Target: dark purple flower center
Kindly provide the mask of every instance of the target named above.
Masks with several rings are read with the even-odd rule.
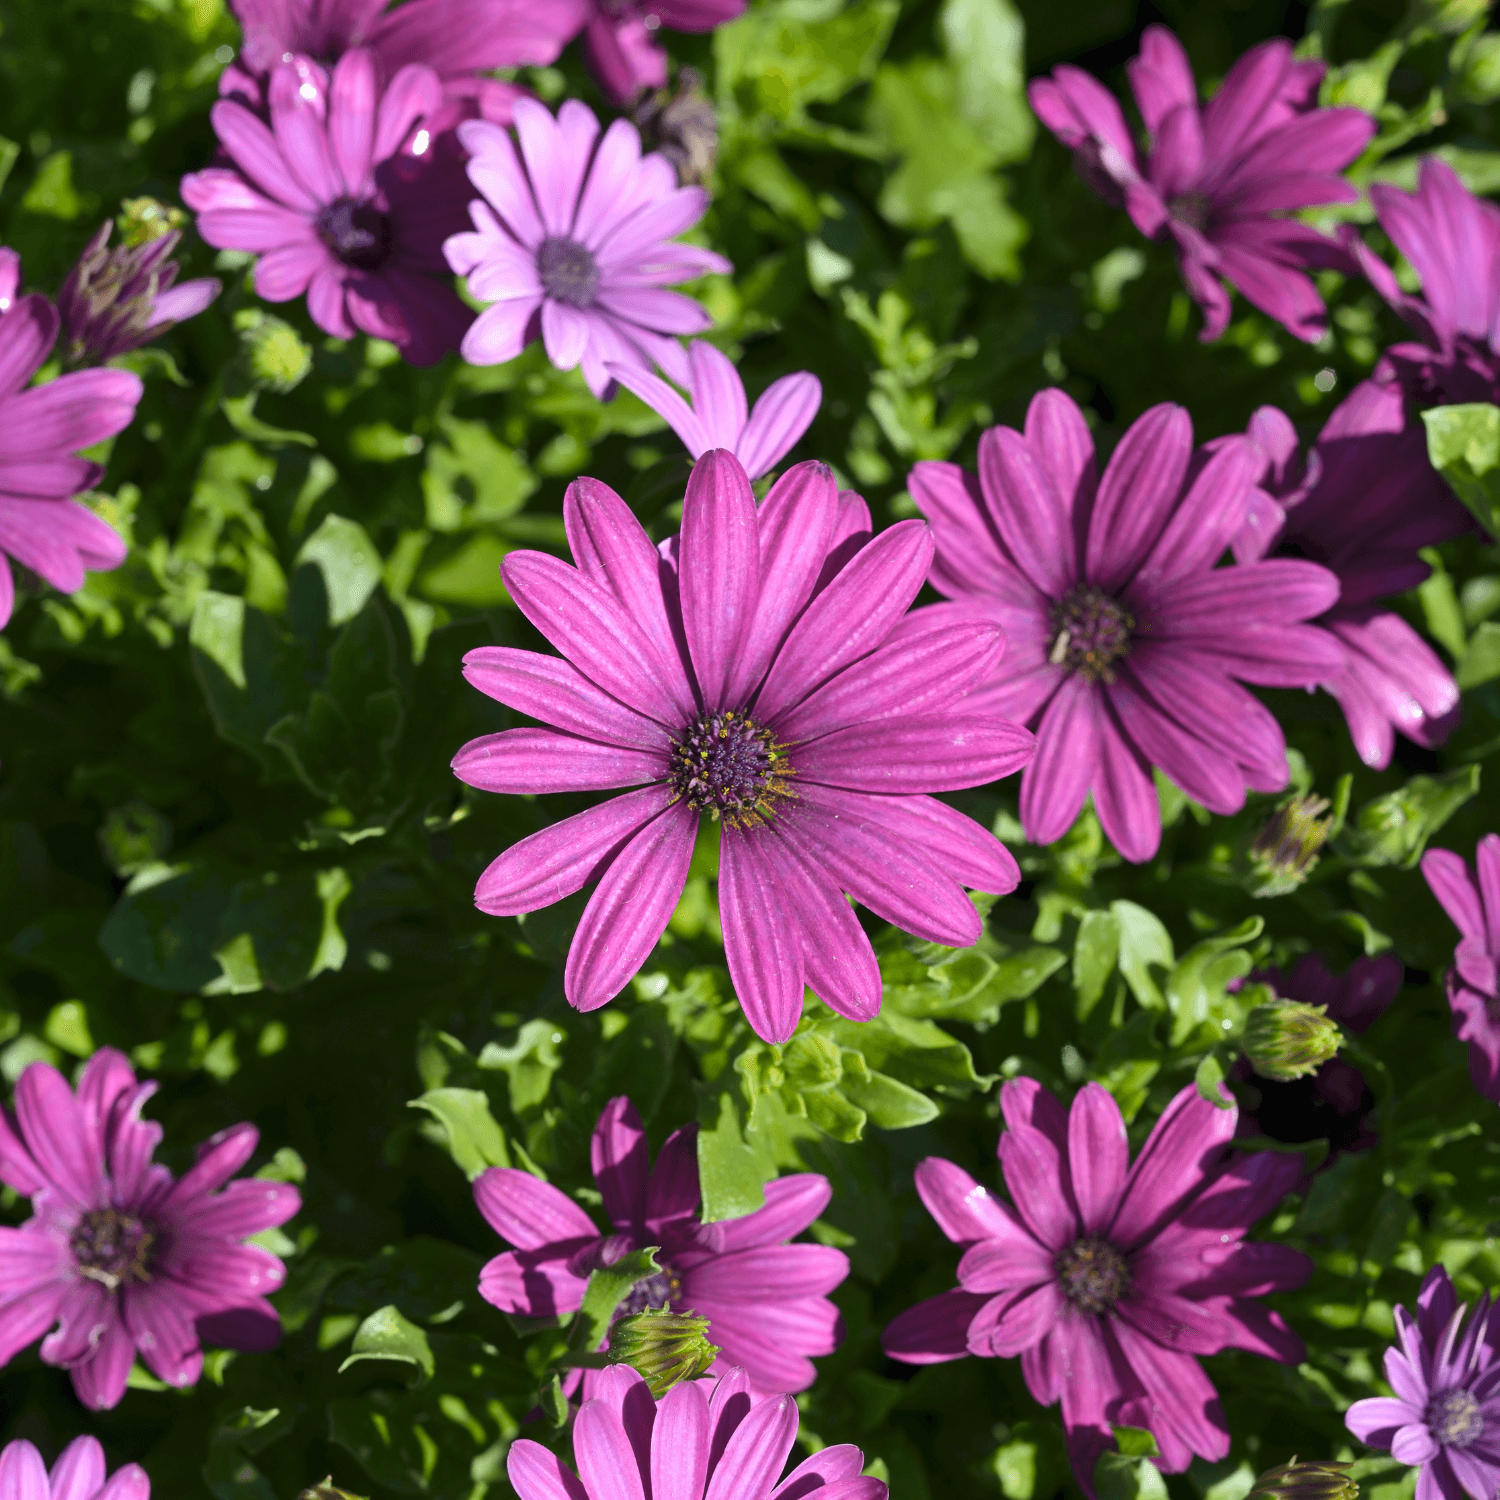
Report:
[[[139,1219],[112,1209],[102,1209],[83,1214],[73,1232],[69,1246],[80,1274],[100,1282],[111,1289],[130,1282],[149,1282],[155,1232]]]
[[[640,1313],[650,1309],[662,1309],[670,1307],[681,1294],[681,1284],[677,1274],[669,1267],[665,1267],[661,1272],[637,1282],[619,1305],[614,1318],[620,1318]]]
[[[736,826],[751,826],[763,821],[777,799],[790,795],[785,779],[790,773],[783,750],[769,730],[761,728],[740,711],[725,711],[698,717],[680,735],[671,752],[671,781],[678,795],[693,809]]]
[[[1455,1387],[1436,1393],[1429,1402],[1425,1416],[1425,1423],[1438,1443],[1448,1447],[1464,1449],[1478,1441],[1484,1430],[1485,1424],[1479,1401],[1469,1389]]]
[[[1055,1264],[1060,1288],[1066,1297],[1082,1312],[1096,1315],[1110,1310],[1130,1284],[1130,1273],[1123,1254],[1108,1241],[1085,1237],[1058,1254]]]
[[[1053,609],[1048,619],[1053,637],[1048,659],[1053,663],[1081,673],[1090,681],[1113,681],[1114,664],[1128,654],[1135,618],[1119,602],[1094,586],[1085,584],[1074,587]]]
[[[537,252],[538,275],[548,296],[576,309],[585,309],[594,303],[600,277],[598,264],[593,255],[585,246],[564,237],[549,237],[542,242]]]
[[[320,209],[315,221],[315,230],[322,241],[342,264],[361,270],[374,270],[386,261],[390,249],[391,231],[388,216],[369,203],[345,197]]]
[[[1199,193],[1186,193],[1173,198],[1168,205],[1169,211],[1174,218],[1200,232],[1206,231],[1211,213],[1211,204],[1206,195]]]

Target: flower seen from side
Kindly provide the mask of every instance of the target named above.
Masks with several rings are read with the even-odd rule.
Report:
[[[689,33],[709,31],[745,12],[747,0],[587,0],[590,13],[583,30],[583,46],[588,63],[606,98],[615,106],[634,102],[644,90],[664,88],[668,78],[667,55],[659,37],[663,29]]]
[[[1255,1481],[1246,1500],[1262,1497],[1266,1500],[1358,1500],[1360,1484],[1347,1473],[1354,1466],[1346,1462],[1319,1460],[1299,1462],[1295,1456],[1290,1463],[1264,1472]]]
[[[636,1285],[617,1311],[618,1318],[656,1308],[695,1313],[709,1321],[707,1339],[722,1352],[712,1370],[741,1367],[759,1392],[803,1391],[817,1375],[809,1357],[831,1353],[842,1336],[842,1320],[827,1296],[848,1274],[848,1258],[838,1249],[810,1243],[786,1243],[816,1220],[832,1197],[827,1178],[798,1173],[766,1184],[766,1205],[746,1217],[702,1225],[695,1125],[672,1133],[651,1166],[640,1117],[627,1097],[607,1104],[594,1131],[591,1152],[594,1177],[613,1228],[602,1234],[583,1210],[558,1189],[517,1168],[489,1168],[474,1183],[475,1202],[491,1227],[514,1248],[492,1259],[481,1272],[480,1294],[503,1311],[530,1317],[564,1316],[578,1310],[591,1272],[649,1245],[659,1246],[660,1274]],[[601,1374],[589,1370],[582,1379],[585,1399],[595,1394]]]
[[[228,1181],[248,1160],[258,1142],[257,1129],[247,1123],[224,1130],[201,1146],[196,1163],[180,1179],[150,1160],[163,1135],[161,1125],[142,1119],[139,1111],[158,1085],[139,1082],[124,1055],[105,1047],[90,1057],[75,1092],[52,1066],[32,1062],[16,1084],[14,1115],[0,1120],[0,1179],[32,1203],[33,1216],[18,1228],[0,1227],[0,1262],[5,1266],[2,1363],[41,1336],[41,1360],[68,1369],[79,1400],[95,1411],[118,1405],[137,1354],[156,1377],[178,1388],[196,1383],[203,1367],[200,1340],[249,1352],[273,1348],[280,1340],[280,1318],[267,1297],[281,1287],[285,1272],[280,1258],[244,1240],[287,1221],[301,1206],[295,1187],[255,1178]]]
[[[910,473],[910,495],[933,525],[937,551],[931,580],[954,618],[983,616],[1003,626],[1008,648],[987,685],[971,694],[972,705],[1033,726],[1040,748],[1022,777],[1020,811],[1028,840],[1045,845],[1063,836],[1091,794],[1105,833],[1129,861],[1149,860],[1160,845],[1160,818],[1151,768],[1158,767],[1184,792],[1217,814],[1238,812],[1248,790],[1280,792],[1289,782],[1282,728],[1243,684],[1309,687],[1339,671],[1344,651],[1326,634],[1303,623],[1330,608],[1339,595],[1335,576],[1307,560],[1278,558],[1232,568],[1214,567],[1241,524],[1263,461],[1254,444],[1237,436],[1195,453],[1189,414],[1173,404],[1151,408],[1126,431],[1100,478],[1084,416],[1066,394],[1050,388],[1033,399],[1023,432],[999,426],[981,435],[977,479],[951,463],[923,461]]]
[[[703,218],[709,195],[700,187],[678,187],[675,168],[662,154],[641,154],[639,130],[627,120],[615,120],[602,135],[596,115],[577,100],[566,100],[555,118],[538,102],[521,99],[515,107],[515,143],[508,132],[484,120],[460,125],[458,136],[471,155],[467,174],[482,197],[469,206],[474,228],[451,235],[445,247],[450,266],[467,280],[471,296],[488,304],[463,341],[462,356],[476,366],[506,362],[539,337],[552,364],[562,370],[579,366],[596,397],[613,389],[607,365],[621,362],[648,371],[656,364],[681,385],[690,383],[690,363],[676,335],[702,333],[713,321],[699,303],[667,287],[733,267],[713,251],[674,240]]]
[[[1146,27],[1140,53],[1127,67],[1130,84],[1150,139],[1149,151],[1140,153],[1118,102],[1095,78],[1068,64],[1029,85],[1030,102],[1043,122],[1073,154],[1079,174],[1107,203],[1124,207],[1146,237],[1172,243],[1185,287],[1204,313],[1203,341],[1218,339],[1227,327],[1232,305],[1225,281],[1299,338],[1315,342],[1327,327],[1327,311],[1307,270],[1348,264],[1337,243],[1285,213],[1320,205],[1356,201],[1359,193],[1341,175],[1374,134],[1375,120],[1358,109],[1315,107],[1324,63],[1294,59],[1292,43],[1279,37],[1252,48],[1235,62],[1212,99],[1201,107],[1190,62],[1175,35],[1160,24]]]
[[[150,1500],[150,1482],[146,1473],[138,1464],[127,1464],[107,1476],[104,1450],[96,1437],[86,1435],[76,1438],[63,1449],[49,1471],[34,1444],[24,1439],[13,1440],[0,1453],[0,1500]]]
[[[681,534],[657,549],[624,501],[599,481],[579,479],[568,490],[563,513],[576,567],[534,552],[511,552],[502,565],[511,598],[562,656],[485,646],[465,657],[465,675],[476,688],[547,726],[488,735],[464,745],[452,764],[459,778],[481,789],[516,795],[636,788],[530,836],[498,856],[475,888],[478,907],[497,916],[532,911],[594,884],[565,961],[564,990],[573,1007],[591,1011],[613,998],[647,960],[681,895],[702,820],[721,825],[718,897],[730,977],[752,1028],[767,1042],[790,1038],[801,1014],[805,984],[842,1016],[867,1021],[879,1011],[882,983],[873,952],[845,894],[904,930],[934,942],[966,947],[978,940],[982,923],[963,886],[1005,894],[1020,880],[1014,859],[991,833],[928,794],[991,782],[1021,767],[1034,753],[1032,735],[971,698],[999,658],[1003,636],[994,621],[908,608],[927,577],[933,547],[925,524],[905,520],[871,539],[869,513],[858,496],[838,493],[830,468],[814,461],[789,468],[758,507],[744,469],[731,453],[715,449],[698,460],[686,487]]]
[[[1089,1495],[1096,1458],[1112,1441],[1111,1425],[1147,1427],[1156,1438],[1163,1472],[1181,1473],[1196,1455],[1214,1462],[1229,1453],[1229,1432],[1215,1391],[1197,1357],[1235,1348],[1294,1364],[1306,1357],[1301,1339],[1257,1298],[1303,1284],[1313,1268],[1309,1258],[1286,1246],[1247,1241],[1248,1230],[1281,1202],[1302,1171],[1299,1159],[1274,1153],[1232,1154],[1224,1149],[1235,1131],[1236,1109],[1216,1108],[1189,1085],[1171,1101],[1132,1164],[1120,1109],[1100,1084],[1085,1084],[1068,1111],[1032,1079],[1005,1083],[1000,1098],[1006,1125],[997,1148],[1011,1204],[999,1200],[954,1163],[930,1157],[917,1167],[917,1190],[945,1235],[963,1248],[957,1287],[901,1313],[886,1329],[883,1346],[893,1358],[920,1365],[972,1355],[1019,1359],[1032,1396],[1047,1406],[1059,1401],[1075,1478]]]

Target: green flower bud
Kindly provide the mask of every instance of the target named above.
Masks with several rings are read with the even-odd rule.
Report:
[[[144,196],[122,201],[117,223],[122,235],[124,246],[132,247],[147,243],[183,227],[187,221],[187,214],[181,209]]]
[[[1319,854],[1329,835],[1332,819],[1323,816],[1331,806],[1325,798],[1309,795],[1292,797],[1283,801],[1250,845],[1250,893],[1257,897],[1286,894],[1301,885],[1318,862]]]
[[[246,374],[253,389],[283,394],[292,391],[310,372],[313,352],[291,325],[269,314],[257,313],[252,321],[238,318]]]
[[[618,1319],[609,1329],[608,1363],[629,1365],[643,1376],[653,1396],[659,1400],[677,1383],[704,1375],[721,1351],[707,1340],[709,1320],[690,1313],[679,1313],[666,1309],[651,1309]]]
[[[1313,1073],[1339,1051],[1340,1035],[1338,1025],[1326,1017],[1326,1007],[1279,998],[1255,1005],[1248,1015],[1241,1046],[1255,1073],[1264,1078],[1279,1081],[1290,1081]]]
[[[1360,1486],[1345,1472],[1353,1466],[1349,1463],[1333,1461],[1311,1461],[1299,1463],[1295,1456],[1289,1464],[1267,1471],[1258,1478],[1247,1499],[1259,1496],[1272,1497],[1276,1500],[1357,1500]]]

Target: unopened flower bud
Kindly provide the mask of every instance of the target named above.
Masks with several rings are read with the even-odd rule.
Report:
[[[1279,1081],[1289,1081],[1312,1074],[1339,1051],[1340,1035],[1337,1024],[1326,1016],[1326,1006],[1315,1006],[1292,1000],[1275,998],[1255,1006],[1249,1013],[1241,1043],[1242,1049],[1255,1073],[1264,1078]]]
[[[702,79],[693,69],[683,67],[678,74],[676,88],[660,90],[646,98],[635,111],[634,119],[648,147],[666,156],[676,169],[681,186],[708,185],[716,162],[718,139],[717,120],[713,103],[702,87]]]
[[[709,1320],[694,1314],[652,1309],[618,1319],[609,1329],[608,1361],[612,1364],[628,1364],[643,1376],[653,1396],[659,1400],[676,1384],[705,1374],[721,1351],[708,1341]]]
[[[1276,1500],[1358,1500],[1359,1486],[1346,1472],[1353,1466],[1349,1463],[1333,1461],[1311,1461],[1299,1463],[1294,1455],[1291,1463],[1267,1471],[1257,1479],[1247,1498],[1272,1497]]]
[[[187,215],[183,210],[144,196],[121,201],[121,214],[116,218],[125,248],[138,246],[182,228],[187,223]]]
[[[250,320],[238,319],[246,372],[254,389],[283,394],[290,392],[306,377],[312,366],[313,352],[291,325],[270,314],[259,313]]]
[[[322,1482],[304,1489],[297,1495],[297,1500],[362,1500],[360,1497],[336,1487],[329,1476]]]
[[[1281,803],[1251,844],[1249,852],[1251,894],[1258,897],[1286,894],[1301,885],[1316,864],[1330,831],[1332,819],[1324,816],[1331,804],[1324,798],[1307,795],[1290,797]]]

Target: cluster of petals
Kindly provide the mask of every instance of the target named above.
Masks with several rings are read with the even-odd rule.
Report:
[[[729,1370],[716,1379],[682,1382],[656,1401],[641,1376],[625,1366],[602,1371],[593,1397],[582,1404],[572,1430],[576,1475],[550,1450],[527,1438],[511,1444],[506,1471],[519,1500],[800,1500],[815,1493],[819,1500],[887,1500],[887,1487],[881,1480],[861,1475],[863,1453],[848,1443],[823,1447],[781,1478],[800,1426],[797,1405],[790,1395],[759,1396],[742,1370]]]
[[[1047,845],[1064,835],[1090,794],[1107,837],[1132,862],[1151,858],[1160,843],[1160,818],[1152,766],[1213,813],[1230,814],[1242,807],[1247,790],[1278,792],[1288,784],[1284,735],[1274,716],[1241,684],[1314,687],[1342,669],[1344,651],[1328,633],[1303,623],[1331,609],[1340,594],[1336,576],[1309,560],[1275,557],[1227,568],[1214,567],[1243,523],[1264,459],[1257,445],[1237,435],[1195,452],[1188,412],[1168,403],[1150,409],[1127,429],[1100,477],[1089,430],[1075,402],[1055,387],[1034,397],[1022,432],[998,426],[981,435],[978,480],[950,462],[923,461],[909,475],[910,494],[932,524],[937,549],[931,582],[949,600],[948,617],[982,616],[1004,626],[1006,653],[972,704],[1035,727],[1039,750],[1022,777],[1020,811],[1028,840]]]
[[[1461,935],[1445,984],[1457,1037],[1468,1044],[1470,1074],[1476,1089],[1487,1099],[1500,1103],[1500,964],[1500,836],[1492,833],[1479,840],[1473,871],[1458,853],[1432,848],[1422,857],[1421,870],[1431,889]]]
[[[605,1105],[590,1143],[593,1176],[614,1229],[602,1234],[578,1205],[556,1188],[519,1169],[490,1168],[473,1183],[476,1204],[494,1231],[515,1248],[492,1259],[481,1272],[480,1294],[507,1313],[546,1319],[578,1310],[591,1272],[650,1245],[657,1247],[660,1273],[637,1286],[620,1309],[620,1315],[660,1306],[709,1319],[708,1339],[723,1351],[713,1371],[741,1368],[759,1392],[798,1392],[811,1386],[817,1373],[808,1356],[831,1354],[842,1335],[842,1322],[827,1295],[847,1277],[849,1266],[843,1251],[813,1243],[786,1243],[814,1222],[832,1197],[826,1177],[799,1173],[767,1183],[764,1207],[740,1218],[703,1225],[698,1218],[701,1195],[696,1154],[696,1126],[683,1127],[668,1137],[652,1166],[640,1117],[629,1099],[621,1096]],[[585,1398],[595,1393],[599,1375],[588,1371],[583,1384]]]
[[[1500,1488],[1500,1307],[1493,1306],[1487,1293],[1474,1308],[1458,1302],[1446,1269],[1435,1265],[1421,1285],[1415,1318],[1404,1306],[1395,1310],[1398,1345],[1386,1350],[1383,1369],[1395,1396],[1368,1398],[1355,1402],[1346,1413],[1346,1426],[1362,1443],[1390,1451],[1397,1461],[1419,1469],[1415,1500],[1490,1500]]]
[[[1256,1298],[1304,1283],[1313,1268],[1308,1256],[1279,1244],[1246,1242],[1245,1234],[1293,1188],[1302,1170],[1297,1157],[1268,1152],[1227,1157],[1237,1110],[1214,1106],[1189,1085],[1172,1100],[1132,1164],[1123,1119],[1112,1097],[1097,1083],[1084,1085],[1067,1111],[1035,1081],[1020,1078],[1003,1085],[1000,1102],[1006,1125],[997,1150],[1012,1204],[1002,1202],[952,1162],[929,1157],[916,1168],[917,1190],[943,1233],[963,1248],[958,1288],[916,1305],[887,1326],[883,1347],[895,1359],[922,1365],[971,1355],[1020,1359],[1027,1386],[1039,1403],[1060,1403],[1074,1475],[1090,1495],[1095,1459],[1112,1441],[1111,1426],[1132,1425],[1153,1431],[1165,1472],[1184,1472],[1195,1454],[1214,1462],[1229,1453],[1229,1432],[1214,1388],[1197,1359],[1233,1347],[1292,1364],[1304,1359],[1302,1340]]]
[[[87,1434],[76,1438],[63,1449],[49,1472],[34,1444],[24,1439],[13,1440],[0,1453],[0,1500],[149,1500],[150,1480],[140,1465],[128,1464],[107,1477],[104,1450],[97,1439]]]
[[[1220,338],[1230,319],[1231,303],[1224,281],[1300,338],[1316,342],[1327,326],[1326,310],[1307,269],[1347,263],[1335,243],[1285,212],[1358,199],[1358,193],[1341,175],[1374,134],[1375,120],[1358,109],[1315,107],[1324,63],[1294,60],[1292,44],[1281,37],[1262,43],[1236,61],[1212,99],[1201,108],[1190,63],[1175,34],[1154,24],[1143,34],[1141,52],[1127,67],[1131,88],[1151,141],[1143,158],[1117,100],[1091,75],[1065,64],[1030,85],[1030,100],[1040,119],[1074,155],[1079,174],[1109,203],[1125,208],[1140,231],[1150,238],[1172,242],[1185,286],[1204,313],[1203,340]]]
[[[631,103],[645,90],[662,88],[667,83],[667,57],[657,35],[664,28],[686,33],[709,31],[743,13],[748,0],[589,0],[590,15],[583,30],[583,46],[591,69],[606,97],[617,106]]]
[[[280,1341],[279,1317],[267,1296],[281,1287],[285,1270],[279,1258],[245,1239],[288,1220],[300,1207],[299,1194],[289,1185],[252,1178],[228,1181],[248,1161],[259,1139],[248,1123],[223,1130],[201,1146],[196,1163],[180,1179],[152,1161],[163,1128],[141,1117],[141,1108],[158,1086],[139,1082],[124,1055],[105,1047],[91,1056],[74,1091],[51,1065],[32,1062],[16,1084],[14,1115],[0,1118],[0,1180],[31,1201],[33,1216],[18,1228],[0,1227],[0,1364],[43,1335],[41,1360],[68,1369],[78,1398],[91,1410],[118,1404],[137,1353],[157,1378],[177,1387],[195,1384],[203,1368],[200,1339],[239,1350],[266,1350]]]
[[[514,109],[515,135],[485,120],[461,124],[457,135],[470,155],[467,174],[482,198],[469,205],[473,229],[451,235],[445,246],[448,263],[486,307],[462,341],[462,357],[474,365],[502,363],[516,357],[527,344],[541,337],[550,363],[562,370],[580,366],[591,390],[600,398],[614,388],[608,364],[630,364],[648,372],[656,364],[681,385],[690,384],[690,364],[676,335],[701,333],[713,320],[698,302],[666,288],[711,272],[729,273],[733,266],[713,251],[673,240],[701,220],[710,200],[702,187],[678,187],[675,168],[661,153],[642,154],[639,130],[627,120],[617,119],[602,134],[596,115],[578,100],[565,100],[556,117],[534,100],[522,99]]]
[[[549,727],[511,730],[470,741],[453,760],[454,773],[474,787],[514,795],[638,788],[522,839],[487,868],[476,888],[476,904],[495,916],[531,912],[596,882],[573,939],[563,974],[566,998],[581,1011],[604,1005],[635,975],[663,932],[684,888],[702,816],[722,821],[718,894],[728,968],[748,1021],[763,1039],[783,1042],[796,1029],[806,985],[843,1016],[866,1021],[880,1008],[881,976],[870,944],[845,894],[911,934],[958,947],[977,942],[982,923],[963,886],[1004,895],[1020,881],[1014,858],[989,831],[927,794],[988,783],[1019,769],[1035,751],[1031,735],[973,697],[999,661],[1003,634],[993,621],[936,609],[906,612],[927,578],[934,546],[924,523],[906,520],[871,538],[869,510],[816,461],[789,468],[758,508],[745,471],[731,453],[715,449],[698,461],[687,484],[680,534],[657,548],[620,496],[592,478],[575,481],[565,496],[564,519],[575,566],[536,552],[512,551],[501,566],[511,598],[561,657],[493,646],[467,655],[464,675],[479,690]]]
[[[366,48],[343,54],[331,73],[301,54],[273,68],[268,84],[269,124],[244,103],[226,98],[215,104],[210,118],[231,168],[212,166],[183,178],[182,199],[198,214],[197,230],[211,246],[257,253],[255,291],[268,301],[283,302],[306,294],[308,312],[317,325],[338,338],[352,338],[356,330],[395,343],[411,364],[430,364],[459,344],[472,318],[455,291],[442,251],[443,241],[464,223],[470,191],[457,152],[424,121],[436,118],[443,101],[440,77],[426,64],[407,64],[385,83],[378,59]]]
[[[35,389],[26,389],[54,349],[61,324],[57,308],[42,295],[17,296],[22,267],[15,251],[0,247],[0,628],[8,623],[14,607],[14,580],[7,558],[13,559],[65,593],[81,589],[87,571],[110,570],[122,564],[128,551],[119,534],[74,495],[93,487],[103,475],[103,467],[75,454],[116,435],[131,422],[143,391],[139,377],[122,369],[86,370],[65,374]]]

